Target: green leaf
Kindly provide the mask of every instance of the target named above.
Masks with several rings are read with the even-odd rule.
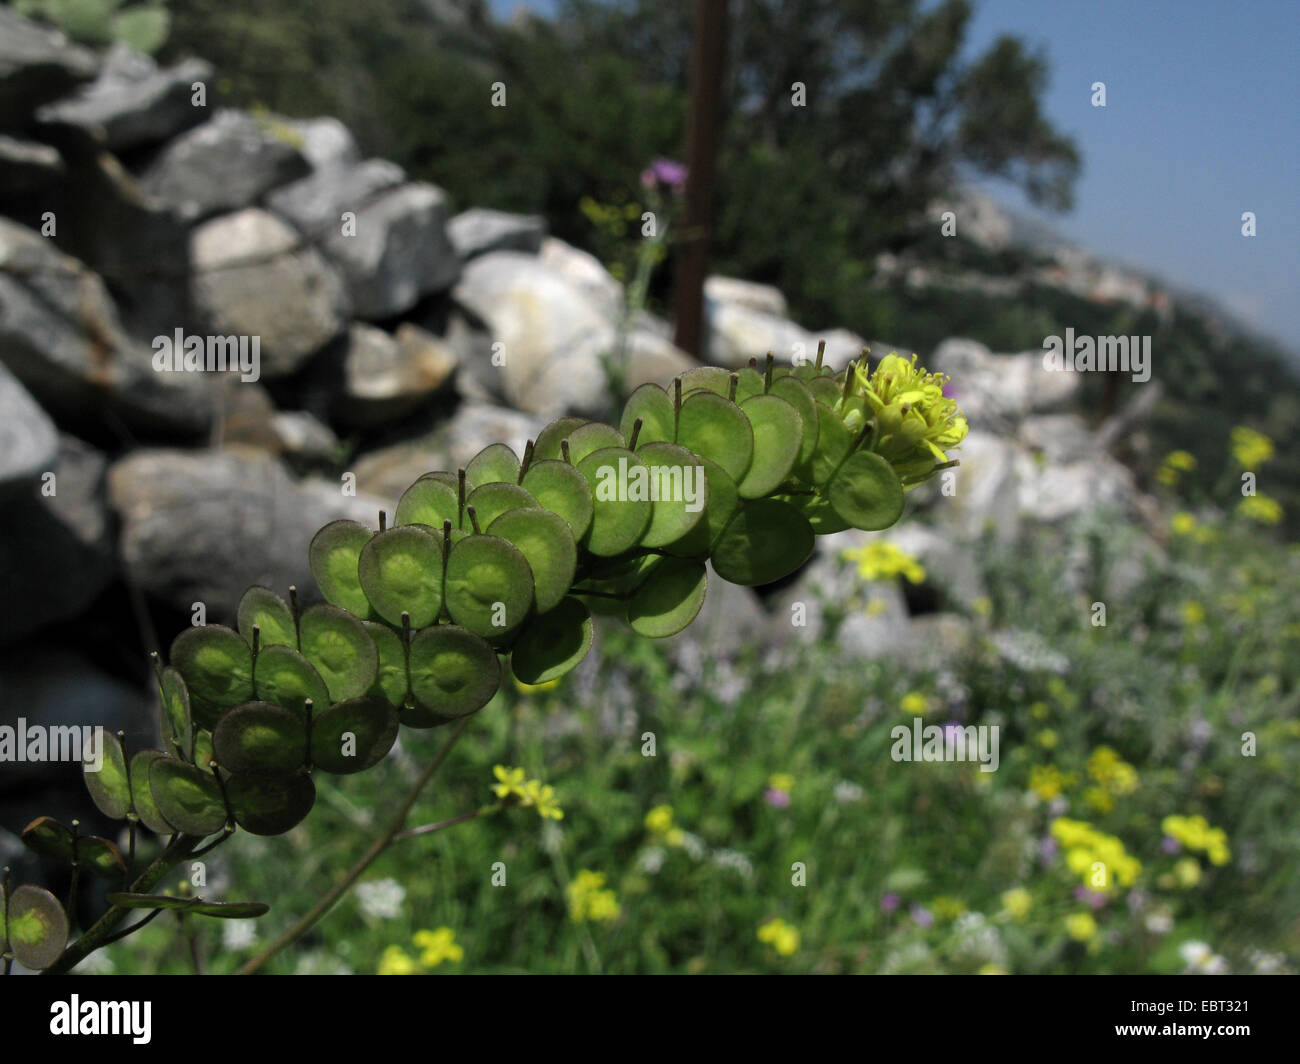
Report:
[[[708,501],[708,489],[702,461],[689,450],[671,443],[655,442],[638,449],[638,454],[647,465],[653,498],[651,520],[640,540],[641,546],[652,548],[664,547],[683,538],[705,519]]]
[[[523,554],[506,540],[498,536],[484,534],[469,536],[453,546],[448,559],[445,586],[445,600],[448,611],[454,623],[484,638],[503,639],[525,620],[532,606],[534,590],[531,570]]]
[[[405,704],[408,692],[408,684],[405,653],[401,637],[389,627],[373,622],[363,622],[364,627],[375,643],[379,659],[378,671],[376,681],[368,693],[373,696],[386,698],[394,707],[400,708]]]
[[[533,618],[512,648],[511,665],[515,675],[523,683],[536,685],[560,678],[574,668],[584,659],[592,644],[594,632],[590,611],[577,599],[570,597],[564,599],[555,609]]]
[[[94,771],[89,760],[83,762],[83,773],[87,789],[94,803],[105,816],[116,820],[125,818],[131,811],[131,790],[124,752],[117,736],[106,731],[97,732],[102,740],[102,754],[98,771]]]
[[[489,644],[464,628],[451,625],[441,625],[425,629],[414,636],[410,648],[410,685],[415,707],[402,713],[402,723],[419,728],[432,727],[476,712],[489,702],[498,689],[501,677],[499,659]]]
[[[725,580],[745,586],[755,586],[774,582],[793,572],[806,562],[814,547],[815,536],[807,520],[794,508],[778,500],[764,499],[744,503],[715,545],[711,561],[717,574]]]
[[[590,422],[573,430],[568,437],[569,461],[577,467],[585,457],[599,450],[607,448],[626,448],[626,441],[622,433],[608,424],[597,422]]]
[[[468,530],[473,526],[467,512],[473,506],[479,529],[484,530],[503,513],[522,508],[537,508],[538,504],[528,491],[514,483],[489,483],[473,490],[466,499],[466,515],[462,520],[462,530]]]
[[[545,426],[535,441],[533,455],[534,461],[549,460],[558,460],[562,458],[561,442],[569,437],[572,432],[587,422],[584,418],[568,416],[558,419]]]
[[[742,481],[752,461],[754,446],[753,433],[748,419],[735,404],[711,392],[698,392],[684,399],[679,412],[676,442],[700,456],[716,462],[737,484]]]
[[[624,448],[605,448],[589,454],[578,467],[590,486],[593,502],[593,519],[584,546],[591,553],[600,557],[611,557],[621,554],[637,544],[648,527],[652,516],[652,504],[647,494],[645,498],[631,497],[633,476],[649,476],[645,461],[638,455]],[[641,474],[633,473],[636,467],[647,471]]]
[[[215,624],[189,628],[176,637],[170,649],[171,664],[181,673],[191,697],[192,712],[201,725],[210,726],[222,710],[251,699],[253,690],[253,669],[251,648],[239,633],[225,626]]]
[[[642,423],[635,449],[640,452],[642,445],[657,442],[672,442],[675,435],[675,411],[672,399],[664,389],[653,383],[646,383],[634,390],[626,402],[620,422],[619,431],[627,441],[631,442],[635,421],[640,419]]]
[[[175,828],[167,822],[158,809],[150,784],[150,768],[156,759],[167,756],[161,751],[150,749],[138,751],[131,759],[131,777],[133,806],[141,822],[151,831],[163,837],[175,833]]]
[[[268,702],[254,701],[233,708],[224,715],[213,733],[214,755],[221,766],[232,773],[289,774],[306,765],[308,750],[308,733],[306,720],[296,712]]]
[[[826,489],[826,496],[837,514],[855,528],[868,531],[884,530],[898,521],[903,509],[903,488],[891,465],[881,456],[873,452],[857,451],[846,459]]]
[[[210,770],[163,756],[152,761],[149,767],[149,783],[159,814],[178,831],[195,836],[209,835],[222,830],[227,822],[227,814],[219,783]]]
[[[191,898],[175,898],[162,895],[122,892],[112,892],[107,895],[107,901],[114,907],[128,909],[163,909],[198,915],[229,919],[245,919],[256,918],[266,914],[271,908],[264,903],[253,902],[218,903],[208,902],[199,897]]]
[[[568,524],[575,543],[581,542],[590,527],[593,513],[592,491],[586,480],[572,465],[561,461],[533,461],[520,484],[534,497],[538,505],[561,516]]]
[[[466,466],[466,475],[468,483],[473,487],[495,482],[517,483],[520,466],[520,459],[509,446],[501,443],[495,443],[486,447],[473,457]]]
[[[803,425],[799,414],[791,404],[778,396],[758,394],[746,399],[739,407],[751,423],[754,445],[752,462],[744,478],[737,486],[742,499],[765,498],[788,479],[800,454],[803,438]]]
[[[392,528],[373,537],[361,551],[358,569],[360,582],[375,612],[390,624],[401,625],[403,612],[409,614],[411,626],[418,628],[434,623],[441,612],[443,599],[443,536],[423,526],[410,525]]]
[[[297,646],[297,635],[290,607],[283,598],[263,586],[254,585],[247,589],[241,599],[237,613],[237,624],[239,632],[251,646],[254,626],[259,629],[259,647],[265,648],[272,645]]]
[[[178,756],[189,757],[191,753],[193,728],[190,699],[188,689],[182,676],[174,667],[169,666],[162,670],[159,683],[163,718],[161,731],[164,739],[172,748],[173,753]]]
[[[300,618],[301,653],[317,670],[327,687],[331,701],[339,701],[360,696],[370,689],[377,675],[378,655],[374,644],[358,619],[349,612],[332,605],[316,605],[305,611]]]
[[[663,638],[677,634],[694,620],[703,605],[707,587],[707,571],[702,563],[689,559],[664,559],[627,603],[627,620],[638,634],[652,638]]]
[[[518,549],[528,563],[534,581],[534,603],[537,612],[544,613],[556,607],[573,583],[577,561],[577,549],[568,525],[562,517],[546,509],[534,508],[513,510],[500,515],[487,530],[489,534],[505,539]]]
[[[426,475],[418,480],[408,488],[399,501],[395,511],[394,523],[398,526],[418,524],[441,530],[446,521],[450,521],[453,528],[458,528],[460,520],[458,484],[454,481],[450,484],[445,480]]]
[[[69,921],[61,905],[49,891],[33,885],[25,884],[15,889],[8,899],[6,932],[11,950],[18,963],[35,972],[51,966],[61,955],[68,941]]]
[[[358,562],[361,551],[374,533],[356,521],[339,520],[326,525],[315,534],[309,547],[309,563],[313,577],[327,602],[345,609],[362,619],[370,618],[370,604],[361,586],[358,575]]]
[[[314,666],[297,651],[287,646],[276,645],[260,651],[255,662],[255,700],[273,703],[306,718],[306,701],[310,699],[317,708],[327,705],[330,699],[326,684]]]
[[[363,697],[337,703],[315,717],[311,733],[311,757],[313,766],[334,774],[350,774],[366,770],[381,761],[391,749],[399,733],[399,717],[397,709],[384,699]]]
[[[283,834],[299,824],[309,813],[315,802],[316,790],[311,778],[304,770],[291,775],[277,776],[249,775],[233,775],[227,782],[227,791],[237,824],[251,834],[266,836]]]

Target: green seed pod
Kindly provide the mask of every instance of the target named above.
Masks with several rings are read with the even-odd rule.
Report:
[[[735,393],[731,400],[739,405],[751,397],[764,394],[766,390],[766,383],[763,375],[753,368],[745,367],[735,372],[737,380]]]
[[[688,533],[680,539],[663,547],[671,554],[703,559],[708,557],[715,542],[727,526],[740,504],[738,489],[734,481],[721,467],[708,459],[698,459],[704,466],[708,497],[704,518]]]
[[[651,520],[652,506],[649,496],[649,471],[643,459],[633,452],[621,447],[610,447],[590,453],[577,467],[587,480],[593,497],[593,515],[591,527],[583,545],[588,552],[599,557],[612,557],[627,551],[639,542]],[[638,477],[645,488],[644,496],[638,493],[633,488]]]
[[[317,768],[335,774],[351,774],[371,768],[387,755],[396,740],[399,729],[399,711],[384,698],[363,697],[343,701],[327,708],[313,719],[311,733],[311,762]]]
[[[501,675],[499,659],[487,642],[465,629],[454,625],[440,625],[422,630],[412,638],[409,653],[409,683],[414,705],[401,713],[402,722],[412,727],[425,728],[436,726],[476,712],[489,702],[499,687]]]
[[[233,708],[224,715],[213,732],[213,744],[215,757],[221,767],[232,773],[288,774],[303,768],[307,762],[307,723],[302,715],[269,702],[254,701]]]
[[[473,520],[477,521],[479,529],[484,530],[501,514],[521,508],[538,508],[537,500],[525,489],[513,483],[489,483],[473,490],[467,498],[466,515],[462,518],[461,529],[468,532],[472,527],[472,521],[468,514],[471,507],[474,511]]]
[[[709,391],[725,399],[728,395],[730,388],[730,373],[723,368],[703,366],[686,371],[677,378],[680,382],[683,396],[697,390]]]
[[[48,890],[25,883],[16,888],[5,900],[6,917],[5,938],[14,957],[22,966],[34,971],[40,971],[53,965],[62,953],[67,943],[70,929],[68,918],[58,900]]]
[[[301,654],[289,647],[277,645],[260,650],[255,661],[255,700],[273,703],[294,713],[305,720],[307,715],[306,704],[309,699],[315,706],[327,705],[329,701],[328,687],[317,669]]]
[[[448,612],[454,623],[485,639],[503,640],[524,621],[531,609],[534,597],[534,584],[531,570],[523,554],[508,541],[498,536],[484,534],[468,536],[452,547],[447,562],[444,596]]]
[[[676,443],[703,457],[715,462],[738,484],[742,481],[752,461],[754,446],[753,434],[749,421],[735,404],[711,392],[696,392],[683,400],[679,411]]]
[[[227,812],[220,784],[209,769],[165,757],[152,760],[149,769],[149,783],[159,814],[170,824],[183,833],[198,836],[213,834],[223,829],[227,820]]]
[[[653,442],[639,448],[637,452],[648,468],[653,492],[652,520],[640,540],[641,547],[660,548],[679,541],[690,533],[704,520],[708,503],[708,483],[705,475],[703,462],[687,449],[671,443]]]
[[[340,520],[326,525],[314,536],[309,548],[309,563],[313,577],[326,601],[347,610],[361,619],[370,618],[370,604],[359,582],[357,569],[360,552],[374,533],[356,521]]]
[[[521,486],[533,496],[539,506],[560,515],[568,524],[575,543],[582,541],[590,528],[593,512],[592,492],[586,478],[571,465],[562,461],[546,460],[532,462],[521,482]]]
[[[349,613],[333,605],[316,605],[304,612],[300,620],[301,653],[316,669],[326,684],[331,702],[360,696],[370,688],[377,676],[378,656],[373,642],[358,619]]]
[[[130,785],[125,756],[121,744],[116,735],[108,732],[100,732],[102,739],[99,771],[92,771],[89,761],[82,767],[86,785],[93,801],[103,814],[111,819],[124,819],[132,809]]]
[[[694,620],[703,605],[707,588],[707,571],[702,563],[686,558],[659,559],[660,563],[627,603],[627,620],[636,633],[652,638],[662,638],[678,634]]]
[[[631,442],[635,424],[639,420],[641,424],[635,449],[639,451],[643,445],[658,442],[671,442],[675,439],[676,421],[673,401],[665,390],[652,382],[642,385],[632,392],[625,405],[620,422],[619,431],[627,441]]]
[[[237,626],[240,633],[251,645],[253,641],[253,629],[257,627],[259,646],[283,645],[297,648],[297,633],[290,607],[281,597],[265,587],[255,585],[248,588],[242,597],[237,610]]]
[[[577,562],[577,548],[568,525],[563,517],[548,510],[534,508],[512,510],[501,515],[487,529],[489,534],[503,538],[516,547],[528,562],[534,582],[534,607],[539,614],[554,610],[573,583]]]
[[[569,461],[576,466],[580,466],[583,459],[596,451],[608,448],[625,448],[627,442],[621,432],[609,425],[597,422],[589,422],[574,430],[567,438]]]
[[[787,375],[773,380],[769,393],[784,399],[792,405],[800,416],[803,432],[799,455],[796,461],[796,471],[810,462],[817,448],[820,424],[815,399],[805,385],[795,377]]]
[[[793,405],[778,396],[767,394],[757,394],[743,401],[740,408],[751,423],[754,443],[753,459],[745,476],[738,484],[739,495],[745,499],[755,499],[767,496],[788,479],[800,454],[804,434],[802,420]]]
[[[846,522],[856,528],[871,531],[888,528],[900,518],[903,507],[903,489],[898,477],[888,462],[878,454],[866,451],[859,451],[846,458],[826,489],[827,498],[836,513]]]
[[[406,703],[408,692],[408,684],[405,652],[401,636],[385,625],[373,622],[363,622],[363,626],[375,644],[379,659],[377,677],[368,694],[374,697],[382,697],[399,710]]]
[[[166,821],[158,808],[149,783],[150,768],[155,760],[166,756],[161,750],[147,749],[136,753],[130,763],[132,798],[133,807],[140,820],[150,831],[163,836],[173,834],[176,829]]]
[[[807,519],[815,534],[820,536],[843,531],[852,526],[833,509],[828,499],[816,494],[808,495],[778,495],[772,497],[786,503],[798,511]]]
[[[251,647],[238,632],[222,625],[206,625],[186,629],[173,641],[170,652],[171,663],[181,673],[190,695],[192,714],[203,727],[214,725],[222,710],[251,699],[253,692],[253,664]]]
[[[819,402],[816,407],[818,419],[818,443],[811,461],[797,471],[800,479],[811,486],[820,487],[827,483],[850,452],[854,441],[852,435],[835,413]]]
[[[568,596],[554,609],[531,620],[514,645],[511,656],[511,665],[515,675],[521,682],[536,685],[560,678],[578,665],[590,650],[594,636],[590,611],[577,599]]]
[[[443,608],[442,568],[444,547],[442,534],[422,525],[404,525],[374,535],[360,552],[357,577],[375,613],[392,625],[401,625],[403,613],[409,614],[410,624],[418,628],[434,623]]]
[[[395,511],[394,520],[395,525],[402,526],[417,524],[441,530],[445,521],[451,521],[453,528],[459,527],[460,515],[459,495],[455,480],[449,485],[445,479],[434,479],[435,475],[427,474],[408,488],[399,501]]]
[[[792,573],[806,562],[814,547],[815,536],[807,520],[790,505],[774,500],[762,499],[744,503],[715,545],[711,560],[717,574],[725,580],[745,586],[755,586],[774,582]]]
[[[162,714],[161,735],[176,756],[188,757],[191,751],[193,726],[189,693],[181,674],[173,667],[169,666],[161,671],[159,678]]]
[[[535,461],[552,460],[560,460],[562,456],[561,442],[571,435],[574,430],[587,423],[586,419],[568,416],[552,422],[545,427],[538,436],[534,446],[533,457]]]
[[[513,450],[505,444],[495,443],[485,448],[472,458],[466,466],[466,475],[469,486],[476,488],[486,483],[500,482],[517,483],[520,470],[520,460]]]
[[[311,778],[303,770],[290,775],[265,776],[261,775],[234,775],[226,783],[227,792],[236,823],[251,834],[269,836],[282,834],[293,828],[307,816],[315,802],[316,790]]]

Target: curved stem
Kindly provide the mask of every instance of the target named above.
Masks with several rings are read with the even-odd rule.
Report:
[[[308,931],[341,899],[368,868],[387,848],[403,829],[407,817],[423,789],[445,761],[455,743],[468,726],[469,718],[464,718],[456,724],[448,741],[417,779],[395,814],[378,838],[339,881],[301,918],[266,948],[240,968],[236,974],[247,975],[256,973],[273,957]]]

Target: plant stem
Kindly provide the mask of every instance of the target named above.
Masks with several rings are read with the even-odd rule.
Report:
[[[403,828],[407,817],[423,789],[436,773],[446,759],[455,743],[468,726],[468,718],[464,718],[455,725],[447,742],[418,778],[395,814],[379,837],[342,878],[302,917],[278,938],[239,969],[236,974],[247,975],[256,973],[273,957],[308,931],[341,899],[368,868],[387,848]]]
[[[107,943],[113,932],[127,917],[131,909],[112,907],[75,942],[68,946],[52,966],[44,970],[45,975],[65,974],[88,955]],[[162,853],[131,886],[131,892],[144,893],[150,892],[176,864],[188,855],[201,838],[182,834],[174,835]]]
[[[431,834],[456,824],[475,819],[487,813],[495,810],[495,805],[481,809],[476,810],[442,821],[402,831],[395,836],[396,839],[411,838]]]

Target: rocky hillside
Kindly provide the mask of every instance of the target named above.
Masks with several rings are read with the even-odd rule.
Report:
[[[305,551],[315,529],[340,516],[372,523],[421,472],[456,467],[493,440],[521,449],[547,419],[566,413],[602,416],[611,406],[611,379],[626,391],[647,380],[664,381],[693,362],[672,344],[669,323],[643,312],[626,317],[623,287],[591,255],[547,235],[546,220],[454,205],[436,185],[412,180],[393,162],[360,157],[350,132],[334,119],[295,120],[216,107],[215,72],[199,59],[166,68],[120,47],[101,57],[0,7],[0,489],[7,507],[0,543],[0,720],[110,724],[152,741],[147,655],[204,605],[207,621],[228,622],[246,584],[310,587]],[[921,358],[951,375],[972,427],[952,497],[917,493],[915,509],[929,518],[904,522],[895,539],[926,564],[931,593],[905,597],[890,584],[888,612],[844,626],[845,651],[870,655],[910,640],[961,639],[960,620],[942,607],[981,596],[966,545],[985,530],[1010,543],[1025,520],[1067,522],[1106,503],[1139,522],[1152,508],[1108,449],[1132,423],[1131,411],[1095,432],[1070,410],[1078,375],[1044,373],[1035,353],[997,356],[973,341],[950,339]],[[821,339],[836,366],[860,355],[865,340],[841,330],[808,331],[789,319],[779,291],[717,276],[706,287],[712,361],[739,367],[752,357],[812,355]],[[720,655],[744,639],[786,640],[789,601],[835,594],[836,551],[866,537],[844,532],[791,584],[760,596],[726,584],[679,645]],[[176,338],[257,337],[259,361],[253,373],[187,372],[157,358]],[[0,800],[49,813],[48,775],[7,771],[0,779]]]

